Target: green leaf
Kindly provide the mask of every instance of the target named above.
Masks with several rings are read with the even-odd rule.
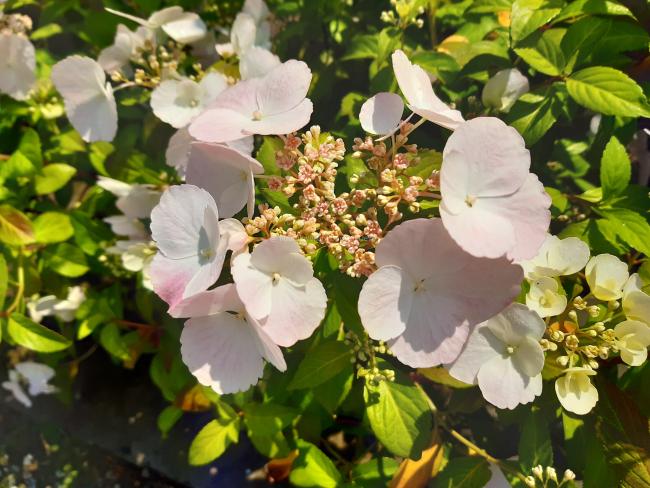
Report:
[[[173,405],[169,405],[160,413],[157,419],[157,425],[163,437],[166,438],[169,432],[182,416],[184,412],[179,408]]]
[[[37,194],[41,195],[55,192],[67,184],[72,177],[76,174],[76,168],[63,163],[53,163],[45,166],[43,168],[39,173],[35,175],[35,190]]]
[[[59,33],[63,32],[63,31],[60,25],[54,23],[50,23],[41,27],[33,32],[30,37],[33,40],[40,40],[48,38]]]
[[[336,488],[341,481],[341,474],[331,460],[316,446],[308,442],[302,440],[298,440],[297,445],[299,453],[297,458],[294,460],[292,469],[290,475],[290,481],[293,485],[301,487]]]
[[[367,386],[364,390],[368,418],[373,431],[381,443],[395,455],[413,459],[417,459],[427,446],[430,439],[432,428],[432,418],[429,405],[423,393],[417,387],[388,381],[381,381],[377,387]]]
[[[288,387],[290,389],[295,389],[312,388],[323,383],[343,370],[346,366],[350,364],[350,348],[342,342],[338,341],[327,341],[318,345],[308,352],[298,367],[297,371]]]
[[[9,277],[7,264],[4,257],[0,252],[0,310],[3,310],[4,305],[6,298]],[[0,340],[1,338],[1,327],[0,325]]]
[[[37,169],[41,168],[43,163],[41,143],[38,133],[33,128],[28,128],[23,135],[19,144],[18,149],[19,152],[29,159],[29,160]]]
[[[262,434],[270,435],[287,427],[297,418],[297,413],[294,409],[273,403],[247,403],[243,408],[245,422],[248,429],[254,432]]]
[[[434,480],[433,488],[484,488],[492,476],[487,461],[480,457],[452,458],[445,467]]]
[[[603,198],[606,200],[612,197],[618,196],[624,192],[630,182],[631,176],[631,163],[626,149],[614,135],[608,143],[602,157],[600,171],[600,178],[603,191]]]
[[[38,216],[33,222],[34,235],[37,242],[47,244],[65,241],[73,235],[74,231],[71,223],[70,218],[67,214],[60,212],[47,212]]]
[[[239,434],[239,418],[233,419],[216,419],[211,421],[205,425],[193,440],[190,446],[188,458],[190,465],[196,466],[208,464],[222,455],[231,444],[238,442]]]
[[[549,432],[549,424],[540,412],[532,409],[523,424],[522,433],[519,443],[519,462],[524,472],[529,472],[536,465],[549,466],[553,466],[553,456],[552,445]]]
[[[359,59],[373,59],[377,56],[378,42],[378,35],[357,35],[352,40],[344,56],[343,55],[342,61]]]
[[[461,389],[473,387],[475,385],[468,384],[456,379],[450,375],[447,369],[443,367],[431,367],[429,368],[419,368],[418,373],[424,376],[428,379],[436,383],[448,386],[454,388],[459,388]]]
[[[37,169],[28,157],[24,155],[21,151],[17,150],[11,156],[8,160],[3,162],[0,166],[0,180],[18,177],[30,177],[39,170]]]
[[[37,352],[50,353],[64,350],[71,346],[72,342],[68,339],[60,334],[44,326],[33,321],[22,314],[15,313],[10,316],[8,323],[8,332],[12,339],[18,344],[26,348]]]
[[[624,488],[645,488],[650,486],[650,425],[647,417],[642,415],[633,399],[615,386],[601,378],[598,390],[601,394],[596,409],[598,417],[597,428],[597,434],[600,439],[606,455],[604,458],[620,477],[620,486]]]
[[[365,488],[371,488],[383,486],[389,486],[391,480],[399,467],[399,463],[394,459],[387,457],[374,458],[367,462],[357,465],[350,473],[355,485],[361,486]]]
[[[564,55],[560,46],[561,41],[565,33],[565,29],[551,29],[541,33],[535,33],[519,44],[519,47],[514,49],[517,54],[533,68],[542,73],[552,76],[556,76],[560,75],[564,67],[565,63]]]
[[[519,98],[510,110],[506,117],[507,122],[518,130],[526,142],[528,146],[531,146],[544,136],[549,129],[554,125],[561,112],[562,102],[561,92],[552,87],[541,93],[528,93]]]
[[[280,169],[276,162],[276,153],[284,148],[284,143],[279,137],[265,136],[259,150],[258,150],[256,158],[264,167],[264,174],[271,175],[276,175],[280,174]]]
[[[553,21],[557,22],[582,15],[593,14],[606,15],[627,16],[634,17],[628,8],[615,1],[603,0],[572,0]]]
[[[515,44],[522,40],[553,19],[561,10],[563,3],[561,0],[517,0],[512,4],[510,29],[512,39]]]
[[[91,256],[103,252],[103,243],[112,239],[113,235],[108,226],[98,219],[92,219],[84,213],[79,211],[75,211],[71,213],[71,219],[74,232],[75,243],[81,248],[83,252]]]
[[[33,243],[34,241],[34,234],[32,224],[26,215],[14,208],[8,205],[0,205],[0,240],[6,244],[18,246]]]
[[[43,259],[48,267],[63,276],[73,278],[81,276],[87,272],[89,268],[84,254],[79,248],[67,243],[61,243],[53,247],[48,247],[43,253]]]
[[[567,80],[567,89],[570,96],[579,104],[589,109],[608,115],[616,115],[624,117],[650,116],[646,99],[640,86],[623,72],[609,67],[596,66],[583,69],[572,74]]]
[[[314,398],[330,413],[335,413],[338,407],[342,404],[349,394],[352,388],[354,377],[352,366],[351,364],[334,377],[323,383],[313,390]]]
[[[120,331],[119,327],[114,323],[107,323],[102,329],[100,334],[99,341],[103,348],[113,356],[121,361],[128,361],[131,357],[131,352]]]
[[[594,44],[608,32],[610,25],[606,19],[595,17],[590,17],[579,20],[570,26],[562,40],[561,47],[566,60],[565,73],[571,73],[578,61],[584,62],[583,59],[588,55]]]
[[[617,226],[618,233],[622,239],[632,247],[650,257],[650,225],[645,217],[631,210],[620,208],[610,208],[608,209],[599,209],[598,212],[602,214],[605,218]]]

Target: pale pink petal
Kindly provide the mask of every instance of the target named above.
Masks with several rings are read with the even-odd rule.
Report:
[[[226,312],[222,312],[211,316],[192,318],[186,322],[181,335],[181,352],[183,361],[201,384],[210,387],[218,393],[223,394],[246,390],[262,377],[264,369],[264,362],[259,350],[259,337],[251,326],[242,318]]]
[[[443,152],[443,162],[440,175],[443,198],[448,194],[460,195],[463,201],[469,195],[476,197],[484,197],[503,196],[511,194],[521,187],[529,173],[530,163],[530,155],[520,134],[513,128],[508,126],[499,119],[492,117],[479,117],[461,124],[448,139]]]
[[[239,139],[225,143],[227,146],[237,150],[244,155],[251,156],[253,152],[254,148],[254,136],[248,136],[241,139]]]
[[[449,139],[444,152],[441,173],[441,193],[443,198],[440,211],[445,227],[463,249],[475,256],[494,258],[505,255],[511,260],[521,260],[534,257],[545,239],[550,219],[550,198],[535,175],[529,174],[530,158],[522,137],[512,128],[495,118],[483,117],[462,123]]]
[[[261,320],[268,316],[271,310],[272,304],[272,297],[273,277],[266,273],[251,265],[251,254],[243,253],[236,256],[231,262],[231,272],[241,299],[245,304],[249,315],[257,320]]]
[[[252,121],[252,117],[248,117],[237,111],[230,109],[216,107],[207,109],[194,119],[189,127],[189,131],[192,136],[198,140],[206,142],[221,143],[226,143],[247,137],[249,134],[245,133],[244,129]]]
[[[253,173],[263,173],[263,167],[258,161],[241,153],[235,149],[222,145],[194,142],[192,146],[186,172],[186,181],[209,191],[216,203],[221,217],[231,217],[237,213],[247,204],[251,190],[250,183]]]
[[[190,134],[188,128],[181,128],[175,132],[173,136],[170,138],[165,155],[166,159],[166,163],[170,166],[175,168],[178,174],[182,178],[184,178],[189,157],[192,143],[195,139]]]
[[[311,71],[305,62],[294,60],[289,60],[270,71],[260,82],[256,96],[258,107],[263,116],[270,116],[288,112],[303,103],[308,92],[312,76]]]
[[[111,141],[115,136],[117,129],[117,108],[111,85],[107,83],[105,74],[101,66],[91,58],[74,55],[68,57],[53,66],[51,74],[52,82],[63,97],[67,115],[71,123],[85,141],[89,142],[100,141]]]
[[[240,82],[222,92],[207,109],[202,112],[192,123],[189,129],[192,136],[200,141],[222,143],[234,141],[248,136],[242,131],[253,119],[253,115],[258,109],[256,94],[260,79],[251,79]]]
[[[501,409],[513,409],[518,405],[532,402],[536,396],[540,395],[542,391],[542,379],[541,374],[531,378],[523,375],[515,368],[510,357],[496,356],[482,366],[477,376],[479,387],[486,400]]]
[[[469,384],[475,384],[477,375],[482,365],[486,363],[494,357],[504,354],[506,351],[506,345],[499,341],[483,323],[472,332],[463,350],[455,362],[448,366],[449,373],[452,377]]]
[[[403,222],[388,233],[382,240],[376,251],[376,262],[378,266],[394,265],[399,267],[416,281],[420,281],[439,271],[441,266],[445,267],[446,272],[451,273],[463,265],[463,261],[456,259],[447,259],[445,255],[449,252],[456,253],[457,246],[431,246],[441,237],[445,243],[449,241],[444,230],[439,229],[438,225],[427,219],[415,219]]]
[[[0,92],[5,93],[17,100],[25,100],[28,96],[36,80],[36,63],[35,50],[33,45],[26,36],[16,34],[7,32],[0,33]]]
[[[273,69],[281,64],[279,57],[263,47],[254,46],[244,53],[240,58],[239,68],[242,80],[254,78],[258,78],[266,75]]]
[[[543,243],[550,224],[551,216],[550,210],[551,200],[537,176],[530,173],[521,188],[506,200],[496,199],[485,199],[481,202],[486,210],[494,215],[500,215],[506,217],[511,223],[515,237],[514,245],[507,253],[508,258],[515,261],[520,261],[534,257]]]
[[[189,44],[200,40],[207,34],[207,27],[200,17],[194,13],[186,12],[179,18],[166,22],[161,26],[163,31],[170,37],[179,43],[184,44]]]
[[[254,319],[247,317],[247,323],[250,325],[257,344],[258,350],[263,357],[280,371],[282,372],[286,371],[287,367],[281,350],[260,324]]]
[[[470,328],[500,312],[518,295],[523,274],[521,268],[504,259],[492,260],[475,258],[462,250],[451,238],[444,228],[440,219],[417,219],[398,225],[379,243],[377,250],[377,261],[380,266],[388,264],[397,265],[410,276],[413,296],[404,333],[390,342],[391,348],[401,362],[416,367],[426,367],[454,361],[459,354],[467,338]],[[405,316],[407,311],[399,309],[396,313]]]
[[[313,276],[313,269],[310,261],[301,254],[299,246],[294,239],[283,236],[278,236],[265,240],[255,247],[251,259],[251,265],[271,275],[277,273],[297,284],[306,284]]]
[[[496,215],[476,205],[470,209],[459,214],[455,214],[449,211],[446,204],[448,202],[444,199],[440,206],[440,213],[446,229],[462,247],[465,251],[477,257],[496,258],[506,255],[516,241],[515,230],[510,221],[500,215]]]
[[[201,99],[203,107],[210,104],[223,92],[228,88],[228,83],[226,78],[223,74],[216,72],[208,72],[201,80],[199,84],[202,90]]]
[[[310,99],[305,99],[290,110],[272,115],[267,115],[263,114],[261,120],[253,120],[247,123],[244,129],[244,133],[249,134],[271,135],[284,134],[288,134],[297,131],[309,123],[313,109],[313,105]]]
[[[199,268],[197,258],[192,256],[180,259],[170,259],[158,252],[154,257],[149,268],[149,277],[151,281],[153,289],[157,295],[172,307],[183,300],[183,296],[187,285]]]
[[[456,309],[462,306],[462,302],[442,297],[438,297],[430,293],[416,293],[413,298],[413,302],[406,328],[402,335],[387,342],[390,348],[400,362],[414,368],[429,367],[452,362],[457,358],[467,340],[470,328],[469,322],[463,318],[461,314],[456,315]]]
[[[202,107],[201,103],[202,93],[200,85],[194,81],[189,79],[181,80],[165,80],[152,92],[150,103],[152,109],[155,115],[161,120],[176,128],[181,128],[187,126],[195,117],[201,113]]]
[[[514,345],[519,344],[527,338],[531,338],[538,341],[542,338],[546,328],[544,321],[539,316],[539,315],[524,305],[518,303],[514,303],[492,318],[488,321],[487,326],[492,333],[504,343]]]
[[[367,132],[377,135],[386,135],[394,133],[399,127],[404,108],[404,105],[400,96],[396,94],[387,92],[383,92],[377,94],[366,101],[362,106],[359,115],[359,120],[363,129]]]
[[[401,50],[396,50],[392,56],[393,68],[400,88],[406,99],[410,109],[422,117],[441,126],[454,130],[464,120],[459,111],[450,108],[435,95],[429,76],[420,66],[412,64]]]
[[[403,333],[407,324],[413,298],[413,281],[397,266],[388,265],[382,267],[372,274],[364,284],[360,293],[358,303],[358,311],[364,326],[370,337],[376,340],[386,340],[394,338]]]
[[[264,330],[273,340],[278,345],[288,347],[300,340],[308,338],[318,326],[324,317],[327,304],[327,297],[323,286],[317,278],[313,278],[304,285],[296,285],[285,279],[281,279],[272,286],[271,297],[272,306],[268,317],[261,322]]]
[[[235,53],[239,55],[243,54],[254,45],[255,41],[257,27],[254,18],[248,14],[241,11],[236,17],[231,28],[231,44]]]
[[[218,218],[218,212],[214,200],[207,191],[192,185],[180,185],[171,187],[163,193],[159,203],[153,210],[151,216],[151,225],[152,237],[160,250],[167,258],[175,259],[196,256],[200,252],[199,244],[207,210],[216,222]],[[219,239],[219,235],[206,235],[205,239],[216,248]]]
[[[240,221],[232,218],[220,220],[219,222],[220,238],[221,238],[220,242],[226,242],[226,249],[232,251],[236,254],[243,250],[248,242],[249,237],[244,227]]]
[[[235,311],[243,309],[243,305],[237,294],[236,289],[234,284],[225,284],[214,289],[201,292],[175,303],[168,311],[171,316],[177,318],[186,318],[207,316],[226,311]]]

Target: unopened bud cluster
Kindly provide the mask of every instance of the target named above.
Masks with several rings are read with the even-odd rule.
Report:
[[[15,34],[25,36],[27,36],[31,30],[33,26],[31,18],[28,16],[20,14],[4,14],[0,11],[0,34]]]
[[[362,341],[353,333],[349,331],[344,340],[345,344],[349,346],[352,350],[351,362],[356,366],[357,377],[362,378],[370,385],[376,386],[383,381],[395,381],[395,371],[388,369],[380,369],[377,365],[375,354],[391,354],[383,341],[376,344],[369,340]]]
[[[548,466],[545,468],[540,465],[536,465],[532,470],[532,475],[526,476],[524,482],[527,487],[533,488],[537,487],[552,488],[558,488],[564,486],[571,481],[575,480],[575,474],[569,469],[565,470],[561,479],[558,476],[557,472],[554,467]]]

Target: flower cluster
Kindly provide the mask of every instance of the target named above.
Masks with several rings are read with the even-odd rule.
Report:
[[[589,256],[589,248],[575,237],[562,240],[548,235],[551,200],[537,176],[530,172],[530,155],[519,133],[494,116],[468,119],[435,95],[429,75],[398,49],[392,56],[393,71],[403,97],[383,91],[362,105],[358,118],[367,135],[355,139],[347,155],[344,141],[314,126],[298,135],[311,118],[313,104],[307,97],[313,74],[301,60],[282,61],[270,52],[273,18],[262,1],[246,0],[225,41],[216,44],[207,59],[222,58],[221,69],[208,62],[186,63],[188,53],[200,60],[213,40],[201,18],[176,6],[155,13],[145,20],[114,12],[140,25],[134,32],[121,24],[113,43],[94,60],[73,55],[54,66],[51,78],[63,97],[71,122],[86,141],[112,140],[118,127],[115,91],[135,86],[150,90],[150,108],[159,119],[176,129],[167,146],[166,160],[185,184],[162,188],[101,178],[99,185],[116,196],[121,215],[106,218],[116,234],[122,237],[109,252],[121,254],[125,269],[142,272],[146,282],[168,305],[171,316],[188,318],[181,337],[183,359],[200,382],[224,393],[246,389],[262,376],[265,359],[281,371],[287,368],[280,350],[310,336],[323,319],[328,298],[311,262],[326,252],[345,274],[363,280],[357,309],[368,338],[349,337],[359,374],[372,384],[395,376],[378,368],[375,355],[388,354],[414,368],[444,365],[456,380],[478,385],[486,400],[500,408],[513,408],[542,394],[542,373],[552,363],[557,372],[556,390],[563,407],[580,414],[590,410],[598,397],[590,379],[599,363],[617,353],[630,366],[645,362],[648,343],[648,299],[638,275],[629,276],[627,265],[611,255]],[[528,88],[528,80],[514,68],[496,73],[484,87],[484,105],[505,112]],[[411,143],[411,134],[428,121],[452,131],[441,153]],[[274,164],[264,166],[252,157],[257,136],[271,136]],[[395,2],[399,17],[415,19],[418,14]],[[272,204],[257,201],[256,187],[262,187]],[[565,288],[563,279],[577,285]]]
[[[28,40],[28,34],[32,27],[31,17],[20,14],[5,14],[0,10],[0,93],[4,93],[17,100],[26,100],[36,80],[36,61],[34,45]]]
[[[617,353],[623,362],[630,366],[639,366],[647,360],[647,348],[650,344],[650,296],[643,291],[644,285],[638,274],[629,274],[628,265],[613,255],[603,254],[591,257],[588,246],[574,237],[560,239],[554,236],[548,236],[536,258],[522,263],[526,273],[528,292],[526,296],[526,305],[547,321],[547,328],[543,344],[551,359],[560,367],[563,375],[556,380],[556,393],[563,406],[574,413],[585,414],[593,408],[598,399],[598,394],[589,377],[596,375],[600,360],[606,360]],[[573,286],[569,287],[561,281],[571,277]]]

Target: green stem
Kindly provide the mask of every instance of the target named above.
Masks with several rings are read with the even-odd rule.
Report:
[[[18,262],[17,275],[17,283],[18,283],[15,297],[8,309],[2,314],[5,316],[10,316],[18,307],[23,297],[25,288],[24,271],[23,263],[23,259],[22,248],[19,254]]]

